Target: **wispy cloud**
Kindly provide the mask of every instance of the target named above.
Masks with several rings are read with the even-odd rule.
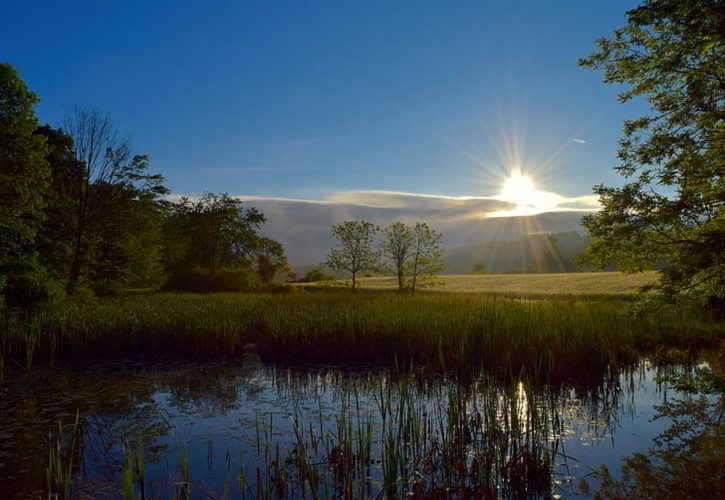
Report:
[[[573,141],[574,142],[578,144],[586,144],[587,142],[586,140],[579,138],[574,138]]]
[[[267,222],[262,229],[263,235],[276,239],[283,244],[291,262],[295,264],[308,264],[322,261],[334,242],[329,229],[345,220],[366,220],[382,226],[399,220],[406,223],[426,222],[444,235],[445,246],[452,247],[477,243],[481,241],[514,239],[533,232],[554,232],[579,230],[582,212],[598,210],[598,203],[595,196],[571,197],[550,193],[557,200],[552,209],[541,212],[522,210],[512,202],[491,197],[464,196],[460,197],[383,190],[337,192],[317,200],[245,195],[237,195],[249,206],[254,206],[266,216]],[[198,195],[190,195],[189,199],[198,199]],[[178,195],[169,198],[179,199]]]
[[[460,197],[381,190],[368,190],[366,191],[349,191],[337,193],[329,197],[326,201],[337,204],[346,204],[370,207],[392,209],[437,209],[441,210],[452,209],[458,210],[462,207],[476,207],[480,209],[491,210],[512,206],[508,202],[488,197],[464,196]]]
[[[550,202],[545,205],[530,205],[522,206],[497,196],[488,197],[466,196],[451,196],[380,190],[359,190],[338,192],[318,200],[283,198],[285,197],[239,196],[244,200],[257,204],[270,202],[275,203],[301,203],[344,208],[347,213],[356,213],[364,211],[375,213],[384,220],[374,222],[385,223],[388,219],[415,220],[445,221],[478,219],[490,217],[498,217],[532,215],[548,212],[594,211],[599,209],[598,197],[591,195],[570,197],[551,192],[536,192],[545,195]]]
[[[485,197],[475,196],[453,196],[380,190],[339,191],[320,199],[310,199],[248,195],[234,195],[251,204],[258,205],[317,205],[323,210],[341,210],[351,215],[364,212],[377,214],[381,219],[378,223],[385,223],[389,220],[419,220],[423,217],[429,220],[447,221],[509,216],[533,215],[546,212],[594,211],[599,209],[599,202],[597,197],[593,195],[570,197],[551,192],[536,191],[549,196],[550,204],[538,206],[534,205],[519,206],[498,196]],[[185,195],[189,199],[195,200],[199,198],[198,194]],[[178,200],[182,195],[170,195],[169,199]]]

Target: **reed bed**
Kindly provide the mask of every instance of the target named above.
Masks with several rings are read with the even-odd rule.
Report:
[[[502,386],[484,376],[471,385],[462,385],[451,380],[429,384],[422,388],[407,376],[385,384],[380,380],[371,400],[353,387],[342,394],[339,410],[330,419],[323,415],[322,408],[305,412],[293,401],[292,426],[295,438],[292,448],[281,452],[270,439],[269,426],[262,424],[263,431],[257,441],[257,456],[251,457],[254,471],[241,472],[239,484],[241,496],[261,498],[372,498],[534,498],[551,495],[554,488],[554,462],[560,456],[559,437],[563,431],[559,414],[559,393],[539,389],[535,394],[521,381]]]
[[[350,293],[340,290],[314,293],[189,295],[179,294],[155,294],[130,296],[87,304],[67,304],[39,311],[29,317],[6,314],[0,317],[0,370],[9,365],[31,367],[35,364],[71,360],[177,356],[198,358],[255,354],[269,362],[371,363],[392,366],[422,365],[439,370],[478,368],[504,375],[525,373],[566,378],[575,374],[579,379],[589,373],[600,372],[613,364],[635,361],[639,356],[672,349],[693,350],[710,345],[722,337],[723,325],[704,317],[700,311],[682,306],[635,318],[626,314],[627,300],[560,299],[526,300],[467,294],[444,294]]]
[[[278,423],[269,415],[259,413],[255,421],[256,438],[236,454],[232,449],[215,461],[210,441],[206,475],[217,479],[211,483],[204,482],[205,471],[190,467],[189,449],[178,443],[174,457],[146,461],[143,436],[130,439],[124,435],[120,470],[103,471],[118,478],[125,498],[194,498],[200,495],[210,498],[404,498],[547,498],[556,492],[556,463],[567,459],[562,450],[561,438],[566,430],[562,413],[568,403],[565,393],[540,387],[534,390],[524,379],[501,385],[486,375],[465,386],[449,378],[421,384],[409,375],[394,379],[378,378],[373,388],[352,386],[342,389],[335,412],[323,411],[323,403],[302,405],[293,398],[290,418]],[[49,497],[68,498],[74,492],[70,467],[62,489],[49,482]],[[75,473],[83,462],[82,452],[67,447],[66,463],[76,463]],[[294,436],[287,446],[280,446],[274,429],[281,427]],[[56,470],[52,459],[47,470]]]

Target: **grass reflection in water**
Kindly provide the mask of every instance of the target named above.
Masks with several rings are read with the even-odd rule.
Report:
[[[134,364],[82,371],[55,369],[58,378],[41,394],[42,373],[38,370],[36,387],[23,394],[9,394],[3,405],[24,400],[26,405],[65,407],[63,434],[54,431],[48,443],[47,428],[57,428],[52,414],[44,413],[45,431],[33,436],[29,431],[14,443],[27,459],[36,460],[34,472],[24,474],[3,463],[4,490],[22,493],[45,490],[45,479],[48,449],[60,444],[62,465],[73,463],[71,495],[126,493],[137,498],[203,496],[222,497],[399,497],[405,495],[428,497],[532,497],[571,493],[575,487],[566,466],[577,462],[567,454],[566,443],[584,432],[613,435],[618,419],[630,414],[637,388],[646,382],[644,369],[606,375],[594,385],[538,384],[516,376],[505,382],[480,373],[466,377],[415,371],[402,374],[383,369],[352,370],[335,368],[269,368],[256,364],[221,363],[200,365],[191,363],[175,367]],[[80,408],[80,421],[74,433],[72,422],[76,406]],[[7,406],[2,407],[7,420],[20,418]],[[71,440],[77,440],[71,456]]]

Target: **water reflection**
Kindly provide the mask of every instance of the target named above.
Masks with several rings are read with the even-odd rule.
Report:
[[[654,404],[662,401],[665,394],[655,381],[656,370],[645,361],[630,370],[609,373],[595,385],[532,386],[523,379],[504,384],[482,374],[463,381],[417,373],[396,375],[375,367],[273,367],[247,362],[128,364],[42,369],[10,378],[0,405],[0,490],[12,496],[37,496],[47,489],[46,476],[49,450],[59,437],[64,451],[76,436],[73,459],[73,492],[92,495],[119,494],[129,487],[165,497],[177,495],[250,496],[276,492],[277,496],[299,497],[326,492],[334,496],[425,495],[571,496],[577,489],[577,481],[602,464],[613,467],[634,448],[644,450],[661,428],[648,422]],[[77,410],[81,418],[74,434],[72,426]],[[57,430],[58,421],[64,423],[61,437]],[[143,478],[139,478],[139,462],[143,467]]]

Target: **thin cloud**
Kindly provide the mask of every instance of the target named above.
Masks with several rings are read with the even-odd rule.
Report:
[[[595,211],[600,207],[598,197],[594,195],[589,195],[570,197],[551,192],[538,192],[547,195],[552,199],[548,205],[519,207],[514,203],[496,196],[487,197],[473,196],[450,196],[396,191],[374,190],[338,192],[317,200],[285,197],[275,197],[252,195],[233,195],[248,203],[258,205],[316,205],[327,211],[332,207],[343,208],[349,214],[365,212],[383,214],[385,219],[391,218],[412,219],[423,217],[433,220],[459,220],[474,219],[493,216],[498,217],[507,215],[514,216],[524,215],[523,211],[516,209],[525,208],[526,215],[546,212]],[[175,202],[183,195],[176,194],[166,197]],[[192,201],[200,198],[199,194],[184,195]]]
[[[578,144],[586,144],[587,142],[586,140],[579,138],[574,138],[573,141],[574,142]]]
[[[562,210],[574,210],[593,211],[597,210],[601,207],[598,195],[584,195],[586,196],[572,197],[562,197],[557,206]]]
[[[531,232],[556,232],[580,230],[581,214],[599,209],[595,196],[568,197],[552,193],[556,198],[555,208],[541,212],[517,210],[515,203],[490,197],[459,197],[392,191],[347,191],[335,193],[317,200],[243,195],[235,195],[242,199],[246,207],[254,206],[265,215],[267,222],[261,229],[261,233],[282,243],[292,265],[320,263],[334,243],[330,227],[345,220],[365,220],[383,226],[398,220],[408,224],[422,221],[443,234],[446,247],[464,246],[487,240],[504,240],[515,239]],[[180,195],[171,195],[169,199],[178,200]],[[199,195],[190,195],[190,199],[197,200]]]

